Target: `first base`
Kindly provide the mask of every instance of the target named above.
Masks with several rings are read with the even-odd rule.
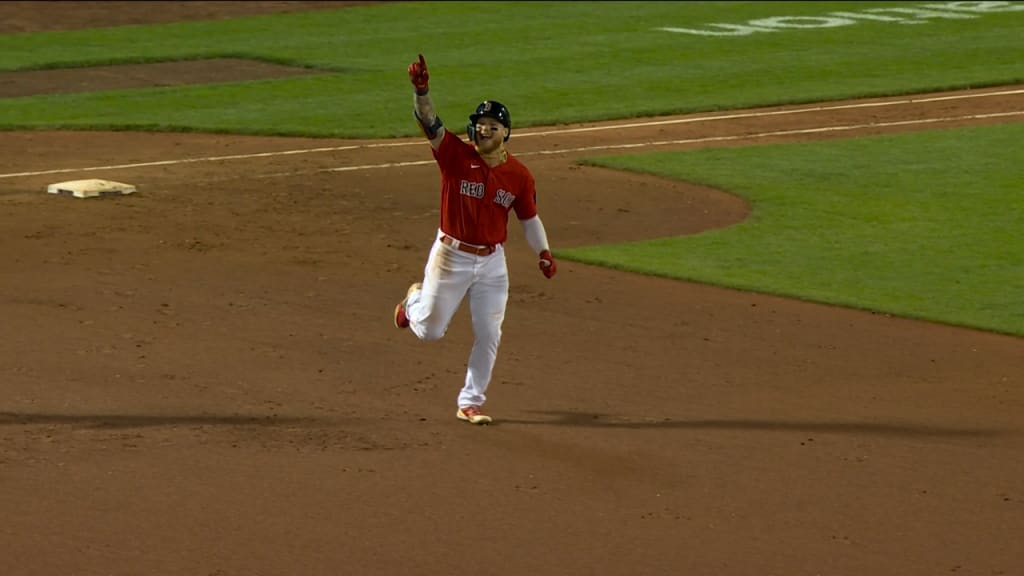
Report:
[[[137,189],[133,185],[101,179],[85,179],[52,184],[47,187],[48,193],[57,194],[71,195],[77,198],[84,198],[114,195],[124,195],[134,193]]]

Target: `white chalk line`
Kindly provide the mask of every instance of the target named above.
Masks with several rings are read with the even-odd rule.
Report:
[[[267,157],[282,156],[321,152],[332,152],[367,147],[366,145],[350,145],[346,146],[317,148],[269,152],[181,159],[157,161],[78,168],[53,169],[40,171],[0,174],[0,178],[7,178],[75,172],[82,172],[162,166],[206,162],[210,162]]]
[[[608,125],[517,133],[517,138],[557,135],[608,130],[618,130],[677,124],[807,113],[847,109],[905,105],[942,101],[1024,94],[1024,89],[977,93],[871,102],[818,106],[780,110],[736,113]],[[162,166],[207,162],[214,162],[350,150],[422,145],[422,140],[408,141],[350,145],[244,154],[190,158],[77,168],[67,168],[0,174],[0,179],[80,172],[87,172]],[[520,156],[540,154],[556,154],[568,152],[702,142],[706,142],[755,137],[760,135],[741,136],[622,145],[614,145],[516,154]],[[327,171],[342,171],[428,164],[433,161],[419,161],[406,163],[392,163],[327,169]],[[857,129],[861,127],[902,125],[898,123],[863,125],[849,128],[837,127],[765,134],[774,135],[808,133],[812,130],[821,131]],[[906,121],[901,123],[937,122],[1020,114],[1017,112],[999,114],[916,121]]]
[[[1024,116],[1024,111],[1007,112],[921,119],[834,126],[802,129],[797,129],[725,136],[670,140],[628,144],[614,144],[554,150],[548,150],[518,154],[516,156],[522,156],[535,154],[552,155],[573,152],[585,152],[612,149],[623,149],[686,144],[742,140],[781,136],[859,130],[866,129],[910,125],[961,121],[1013,116]]]
[[[515,156],[552,155],[618,149],[625,149],[713,142],[732,141],[784,136],[819,133],[836,132],[909,125],[940,123],[1014,116],[1024,116],[1024,111],[1007,112],[921,119],[808,128],[735,135],[645,142],[601,145],[553,150],[545,150],[519,153]],[[436,164],[434,160],[394,162],[319,169],[309,171],[276,173],[250,176],[256,178],[286,177],[325,172],[340,172],[428,165]]]
[[[1002,91],[943,96],[874,102],[862,102],[839,105],[830,105],[782,110],[736,113],[710,116],[681,118],[658,121],[648,121],[636,123],[596,126],[528,133],[519,136],[530,136],[575,133],[667,125],[722,120],[761,117],[817,112],[911,104],[916,104],[950,100],[1024,94],[1024,89]]]

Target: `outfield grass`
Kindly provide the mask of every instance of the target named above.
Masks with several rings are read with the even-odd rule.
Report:
[[[417,135],[405,67],[422,51],[427,56],[435,102],[448,125],[459,125],[480,100],[497,97],[510,107],[516,127],[920,92],[1024,82],[1024,3],[928,2],[929,17],[922,2],[433,2],[389,4],[228,20],[0,36],[0,71],[213,58],[247,58],[319,69],[324,75],[238,83],[71,94],[4,99],[0,108],[0,129],[119,129],[373,138]],[[1020,209],[1022,124],[1001,127],[948,130],[800,145],[771,146],[597,159],[594,163],[707,183],[748,197],[755,208],[750,220],[731,228],[690,237],[560,252],[565,257],[639,271],[1024,335],[1024,267]],[[833,18],[839,11],[858,23],[827,28],[783,29],[740,36],[705,36],[658,31],[663,26],[705,30],[786,16],[798,24]],[[953,4],[989,7],[990,12],[974,14],[940,9]]]
[[[704,37],[656,30],[666,26],[701,28],[711,23],[738,23],[778,16],[822,17],[834,11],[868,15],[868,9],[919,6],[913,3],[873,2],[435,2],[401,3],[228,20],[0,36],[0,71],[207,58],[240,57],[321,69],[327,75],[254,82],[7,99],[0,109],[0,128],[123,128],[378,138],[415,135],[417,128],[410,120],[406,66],[421,51],[428,56],[436,104],[443,118],[459,119],[484,98],[498,98],[509,106],[517,126],[629,117],[936,90],[1024,81],[1024,11],[986,13],[972,18],[921,18],[918,25],[862,20],[854,25],[822,29],[791,29],[739,37]]]
[[[1024,122],[1004,125],[942,130],[809,143],[659,153],[589,159],[590,164],[691,181],[731,191],[752,204],[751,218],[736,226],[692,236],[560,251],[560,255],[579,261],[652,274],[884,312],[952,324],[1024,335],[1024,213],[1020,209],[1024,174],[1019,163]]]

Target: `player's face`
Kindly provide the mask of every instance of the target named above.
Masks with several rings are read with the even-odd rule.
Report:
[[[485,116],[479,118],[476,124],[476,145],[478,150],[482,153],[494,152],[501,147],[504,141],[505,131],[505,127],[496,119]]]

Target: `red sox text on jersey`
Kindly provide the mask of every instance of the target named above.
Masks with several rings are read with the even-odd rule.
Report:
[[[480,245],[503,244],[507,238],[508,212],[513,209],[521,221],[537,215],[535,201],[535,182],[528,169],[510,154],[505,162],[495,167],[488,166],[475,150],[474,146],[463,141],[448,130],[437,150],[433,151],[441,172],[441,231],[463,242]]]

